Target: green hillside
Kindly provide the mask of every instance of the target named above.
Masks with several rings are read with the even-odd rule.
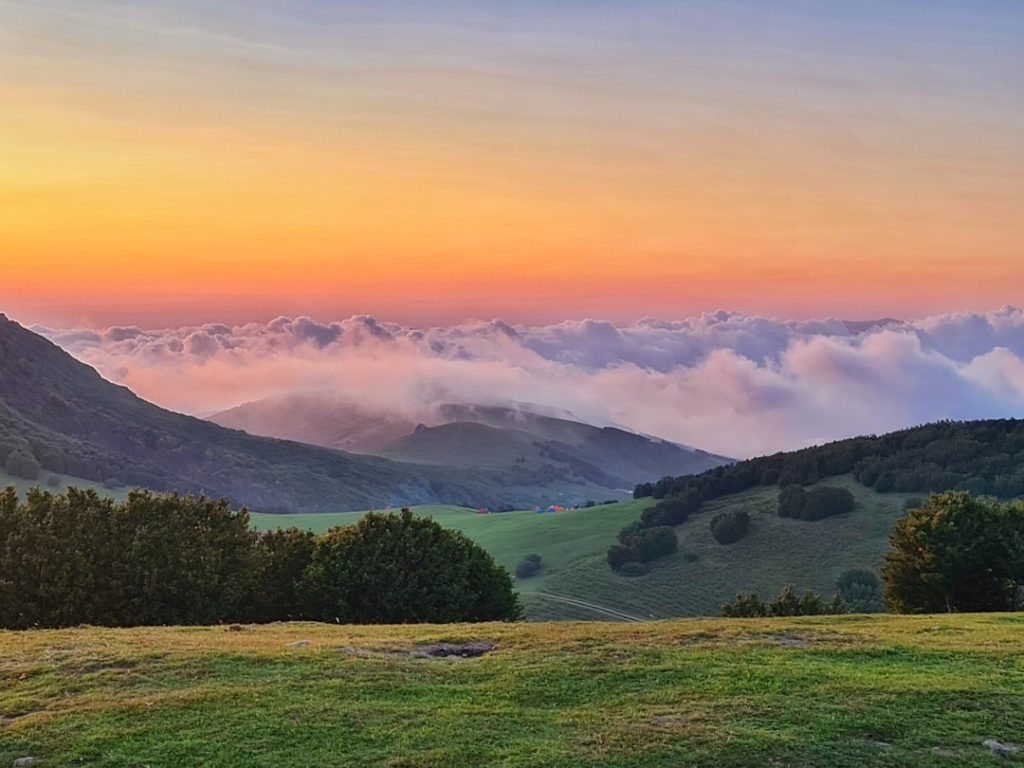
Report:
[[[550,592],[547,585],[551,579],[604,558],[604,552],[619,530],[638,516],[650,499],[555,513],[514,512],[485,515],[464,508],[431,506],[415,507],[416,514],[429,516],[445,526],[459,530],[488,550],[498,563],[512,571],[527,554],[541,555],[544,568],[538,576],[517,581],[516,585],[522,595],[529,617],[554,616],[559,618],[620,619],[630,612],[620,608],[606,608],[590,600],[585,589],[566,594]],[[252,514],[252,526],[257,529],[294,526],[321,532],[338,525],[349,525],[358,520],[362,513],[338,513],[334,514],[289,515]]]
[[[609,570],[604,550],[580,559],[547,580],[546,588],[557,595],[586,595],[589,601],[611,609],[630,612],[645,619],[686,615],[717,615],[721,606],[741,591],[756,591],[763,597],[772,597],[788,584],[830,596],[835,592],[835,579],[845,570],[859,566],[879,570],[894,522],[904,514],[903,504],[910,494],[880,494],[858,484],[848,477],[832,478],[822,484],[847,487],[858,501],[852,513],[812,522],[778,517],[776,510],[778,487],[762,487],[709,502],[695,516],[676,528],[679,552],[648,564],[651,573],[640,577],[624,577]],[[709,525],[712,516],[726,509],[746,509],[752,518],[751,529],[744,539],[727,546],[719,545],[711,535]],[[530,618],[555,618],[558,613],[534,610]],[[654,502],[648,499],[633,503],[640,509]]]
[[[1024,720],[1024,615],[984,615],[815,617],[802,619],[690,620],[637,624],[496,624],[382,627],[280,624],[257,627],[208,627],[0,632],[0,766],[33,755],[43,768],[86,765],[96,768],[205,766],[209,768],[304,766],[574,768],[581,765],[611,768],[730,767],[988,766],[1021,764],[1021,753],[1004,760],[982,742],[1021,742]],[[431,655],[466,652],[466,642],[484,656],[469,659]]]
[[[761,487],[709,502],[699,513],[677,528],[679,552],[649,564],[652,572],[642,577],[624,577],[609,570],[605,554],[621,528],[639,517],[642,510],[656,502],[648,499],[542,515],[526,512],[480,515],[470,510],[448,507],[417,507],[416,513],[431,516],[444,526],[458,529],[487,549],[498,562],[511,570],[527,554],[540,554],[545,567],[537,577],[516,581],[531,620],[661,618],[718,614],[721,605],[741,591],[755,591],[771,597],[787,584],[829,595],[835,592],[835,579],[846,569],[857,567],[879,569],[893,523],[903,514],[904,501],[912,494],[878,493],[844,476],[823,482],[851,489],[858,501],[852,513],[813,522],[779,518],[776,512],[777,487]],[[318,531],[355,522],[360,513],[314,515],[252,515],[255,528],[296,526]],[[745,508],[752,517],[752,529],[742,541],[726,546],[719,545],[710,534],[709,521],[718,511]]]

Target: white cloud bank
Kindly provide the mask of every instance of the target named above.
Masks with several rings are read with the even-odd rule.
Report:
[[[625,327],[588,319],[543,326],[513,326],[498,320],[419,330],[358,315],[339,322],[320,323],[304,316],[236,326],[218,324],[154,331],[119,326],[101,331],[36,329],[107,376],[159,405],[191,413],[205,413],[257,399],[297,392],[330,391],[374,411],[398,412],[416,420],[442,402],[502,403],[515,400],[565,409],[596,423],[613,423],[740,458],[858,434],[887,431],[932,420],[1024,416],[1024,311],[1009,306],[992,312],[938,315],[914,321],[850,324],[837,320],[787,321],[722,311],[678,322],[647,318]]]

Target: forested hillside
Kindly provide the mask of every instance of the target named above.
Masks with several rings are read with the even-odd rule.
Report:
[[[1024,495],[1024,421],[1013,419],[963,422],[939,422],[883,435],[857,437],[797,451],[756,458],[716,468],[696,476],[667,477],[657,481],[638,485],[634,493],[635,498],[677,496],[688,490],[696,490],[706,500],[746,490],[755,486],[809,485],[826,478],[850,474],[860,483],[881,493],[927,493],[952,490],[1010,498]]]

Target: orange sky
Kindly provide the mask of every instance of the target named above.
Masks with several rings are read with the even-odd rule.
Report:
[[[655,2],[585,13],[572,2],[556,12],[530,4],[513,20],[499,3],[375,14],[371,7],[226,3],[217,12],[153,1],[132,6],[66,1],[46,5],[0,0],[0,307],[18,319],[52,323],[169,325],[195,321],[257,319],[284,313],[339,317],[362,311],[411,322],[441,322],[476,316],[538,321],[587,315],[623,319],[645,315],[680,316],[720,307],[792,316],[901,316],[1019,302],[1024,286],[1024,77],[1018,53],[1023,14],[1005,3],[940,3],[946,12],[888,18],[885,5],[853,17],[818,17],[804,3],[780,1],[769,17],[742,3],[693,3],[690,18]]]

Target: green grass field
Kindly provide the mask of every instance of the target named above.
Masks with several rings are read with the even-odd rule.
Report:
[[[382,627],[283,624],[241,628],[81,629],[0,633],[0,766],[26,755],[39,757],[41,766],[261,767],[294,766],[510,767],[787,766],[991,766],[1021,763],[1020,756],[999,759],[981,744],[985,739],[1024,742],[1024,615],[862,616],[764,620],[680,620],[639,624],[614,623],[508,624]],[[498,648],[479,659],[426,658],[409,655],[417,643],[493,640]]]
[[[547,580],[581,562],[590,562],[598,555],[601,559],[621,528],[639,516],[650,499],[555,513],[514,512],[484,515],[462,508],[429,506],[415,507],[416,514],[432,517],[446,527],[459,530],[490,552],[497,562],[511,570],[528,554],[540,554],[545,567],[538,576],[516,582],[529,616],[554,616],[558,618],[622,619],[632,615],[620,608],[605,608],[590,601],[585,593],[557,594],[547,590]],[[337,513],[305,515],[252,515],[252,526],[257,529],[286,526],[293,526],[321,532],[335,526],[353,524],[363,513]]]
[[[415,511],[461,531],[487,549],[498,562],[511,570],[527,553],[541,554],[546,569],[537,577],[516,582],[531,620],[588,620],[669,618],[677,616],[718,615],[721,606],[741,591],[756,591],[763,597],[772,597],[788,584],[830,596],[835,590],[835,580],[845,569],[857,567],[880,568],[893,523],[902,515],[906,494],[879,494],[845,476],[824,481],[851,489],[858,503],[853,513],[813,522],[779,518],[776,512],[777,487],[760,488],[709,502],[702,511],[677,528],[680,552],[651,564],[651,573],[638,579],[619,576],[608,569],[604,555],[620,529],[654,502],[647,499],[541,516],[527,511],[482,516],[466,509],[447,507],[418,507]],[[716,512],[732,508],[746,508],[752,517],[752,527],[745,540],[721,547],[710,534],[709,521]],[[356,521],[360,513],[279,516],[253,515],[254,527],[294,525],[320,531]]]

